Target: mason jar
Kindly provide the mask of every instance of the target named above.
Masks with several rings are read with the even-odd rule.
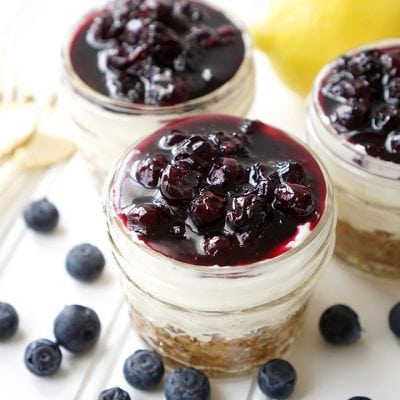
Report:
[[[314,229],[301,239],[299,244],[279,256],[245,265],[231,266],[211,266],[195,265],[173,259],[154,250],[127,230],[116,206],[119,177],[138,151],[134,148],[125,154],[107,180],[103,195],[103,209],[106,217],[108,234],[116,262],[114,266],[122,284],[135,328],[144,341],[159,354],[172,367],[188,365],[205,371],[209,376],[220,377],[246,374],[271,358],[283,356],[292,346],[300,332],[308,299],[319,277],[332,255],[335,237],[336,212],[330,180],[323,167],[319,164],[326,184],[325,205],[323,213]]]
[[[322,68],[316,79],[309,100],[307,116],[307,140],[310,145],[323,161],[332,179],[338,206],[337,238],[336,242],[335,253],[347,263],[354,271],[363,272],[371,276],[393,279],[400,279],[400,164],[384,160],[370,155],[360,146],[352,144],[346,139],[346,135],[339,135],[332,126],[328,116],[324,113],[319,96],[321,86],[331,70],[336,64],[336,60]],[[344,56],[350,56],[365,50],[391,48],[396,46],[400,49],[400,41],[396,39],[382,41],[354,49]]]
[[[158,129],[165,124],[175,119],[193,115],[210,113],[225,114],[240,116],[246,115],[254,99],[255,77],[252,42],[249,34],[243,24],[224,10],[223,14],[240,30],[244,45],[244,52],[242,61],[238,69],[232,78],[211,92],[199,97],[178,104],[167,106],[154,106],[132,103],[107,96],[95,91],[80,78],[74,69],[70,55],[72,42],[75,34],[79,29],[95,12],[88,13],[73,29],[64,46],[62,53],[62,76],[63,98],[73,120],[78,128],[78,145],[88,164],[100,188],[107,173],[115,163],[120,155],[135,141]]]

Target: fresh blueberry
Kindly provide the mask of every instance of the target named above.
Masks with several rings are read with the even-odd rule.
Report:
[[[210,383],[206,375],[200,371],[190,367],[184,367],[176,370],[168,377],[165,386],[165,392],[166,400],[209,400],[211,395]]]
[[[368,397],[362,396],[355,396],[348,399],[349,400],[372,400]]]
[[[389,325],[392,332],[399,338],[400,338],[400,302],[393,306],[389,314]]]
[[[257,378],[259,386],[262,392],[269,397],[280,400],[281,399],[287,399],[293,393],[296,383],[297,377],[295,369],[288,361],[281,359],[272,359],[260,367]]]
[[[79,305],[70,305],[65,307],[57,316],[54,323],[54,334],[58,343],[66,349],[73,353],[82,353],[92,348],[98,341],[100,334],[101,326],[100,321],[97,315],[92,309]]]
[[[122,389],[118,387],[112,387],[114,388],[107,389],[103,391],[99,394],[98,400],[131,400],[130,396],[127,392]]]
[[[17,313],[14,307],[9,304],[4,302],[0,302],[0,341],[6,340],[12,337],[16,331],[18,327],[19,322],[19,318]]]
[[[31,203],[26,206],[23,212],[24,219],[28,227],[38,232],[45,233],[49,232],[55,228],[58,222],[59,218],[59,213],[56,207],[46,199],[40,199],[42,200],[35,201]]]
[[[95,246],[88,243],[84,243],[74,247],[68,252],[66,260],[66,267],[69,274],[78,280],[87,282],[92,281],[99,277],[99,276],[103,270],[105,263],[104,257],[101,251]]]
[[[162,361],[158,355],[155,352],[147,350],[138,350],[127,358],[124,364],[123,371],[124,376],[128,383],[137,389],[147,391],[156,387],[162,380],[164,373],[164,366]]]
[[[52,375],[57,372],[61,364],[62,358],[62,354],[57,344],[47,339],[39,339],[30,343],[26,349],[24,360],[26,366],[30,372],[38,376],[43,377]]]
[[[323,312],[320,318],[319,324],[319,328],[322,335],[327,342],[336,345],[349,345],[357,341],[361,335],[361,328],[358,316],[350,307],[342,304],[338,304],[330,307]]]

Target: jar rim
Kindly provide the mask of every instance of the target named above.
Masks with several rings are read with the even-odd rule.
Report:
[[[131,152],[142,139],[135,142],[122,156],[115,166],[108,175],[104,185],[102,195],[103,211],[106,217],[107,226],[114,221],[118,229],[131,244],[153,256],[155,255],[167,263],[173,263],[175,268],[181,270],[188,270],[210,275],[215,276],[227,274],[232,275],[239,275],[253,271],[258,272],[264,269],[272,269],[274,264],[282,262],[289,258],[294,257],[298,254],[316,239],[322,232],[327,225],[330,224],[330,229],[329,236],[334,235],[336,219],[337,214],[333,188],[331,179],[324,165],[317,154],[305,144],[302,140],[279,129],[307,151],[309,152],[316,162],[322,174],[326,188],[325,202],[325,206],[322,214],[316,225],[300,244],[273,258],[260,260],[254,263],[234,266],[226,266],[215,265],[211,266],[192,264],[186,263],[167,256],[152,249],[140,240],[133,240],[133,233],[128,231],[122,221],[117,215],[112,215],[115,211],[112,199],[115,192],[114,186],[116,182],[116,178]],[[207,117],[213,118],[218,114],[208,114]]]
[[[72,64],[70,56],[70,48],[74,35],[85,20],[96,12],[102,10],[102,8],[94,9],[85,13],[81,19],[73,26],[68,35],[61,52],[63,72],[63,78],[71,85],[72,89],[86,99],[100,107],[111,110],[133,115],[138,114],[165,115],[178,112],[189,112],[195,109],[198,109],[229,94],[236,86],[241,84],[242,80],[242,75],[246,73],[248,64],[251,63],[253,51],[253,44],[248,30],[243,22],[238,18],[227,11],[219,9],[207,1],[202,1],[206,5],[222,13],[238,28],[241,33],[244,45],[244,49],[243,58],[239,67],[230,79],[214,90],[201,96],[179,103],[167,106],[155,106],[129,102],[113,98],[98,92],[83,81],[76,72]]]
[[[317,134],[320,139],[324,138],[333,143],[338,144],[343,150],[353,155],[350,161],[344,157],[339,151],[335,151],[328,146],[329,150],[333,151],[334,155],[346,163],[364,172],[368,172],[381,177],[394,180],[398,180],[400,176],[400,164],[374,157],[368,154],[358,146],[351,143],[346,139],[346,135],[339,135],[330,123],[329,118],[324,112],[321,104],[319,100],[319,92],[322,82],[337,63],[338,58],[344,55],[350,56],[365,50],[371,50],[378,47],[383,48],[389,48],[395,45],[400,47],[400,38],[391,38],[373,42],[350,49],[327,64],[320,70],[314,82],[309,98],[311,110],[316,116],[324,129],[323,134]],[[328,145],[328,141],[323,141],[323,145]]]

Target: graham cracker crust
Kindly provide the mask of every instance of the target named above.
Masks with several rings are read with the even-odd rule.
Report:
[[[393,279],[400,279],[400,240],[394,239],[390,234],[380,231],[370,232],[358,230],[340,219],[337,223],[337,235],[335,251],[338,256],[346,261],[353,267],[368,274],[379,277]]]
[[[276,326],[264,327],[238,338],[228,339],[215,335],[211,337],[209,341],[201,341],[190,336],[181,330],[178,330],[171,326],[162,327],[155,325],[134,309],[130,307],[130,314],[137,331],[144,341],[161,356],[168,366],[175,368],[183,366],[191,366],[201,370],[209,377],[218,378],[239,376],[247,374],[270,359],[283,356],[292,345],[301,331],[305,308],[304,304],[300,309]]]

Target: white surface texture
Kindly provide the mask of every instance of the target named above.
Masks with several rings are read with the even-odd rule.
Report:
[[[124,359],[143,345],[131,327],[119,285],[111,271],[112,258],[108,246],[99,197],[95,190],[82,158],[77,155],[67,163],[32,175],[21,175],[0,199],[0,301],[7,301],[15,306],[20,316],[20,326],[16,335],[9,342],[0,342],[0,400],[96,400],[99,392],[105,388],[118,385],[128,391],[134,400],[164,400],[162,386],[150,393],[136,391],[125,382],[122,372]],[[367,396],[374,400],[399,400],[400,354],[400,341],[393,336],[388,327],[388,311],[400,298],[400,285],[370,280],[354,275],[338,260],[333,258],[317,286],[307,311],[303,334],[288,357],[298,372],[298,383],[291,400],[346,400],[355,395]],[[17,57],[23,57],[22,49],[26,48],[26,57],[32,60],[29,76],[22,74],[33,91],[53,90],[57,85],[57,71],[58,53],[61,39],[73,20],[94,2],[31,0],[19,0],[0,4],[0,32],[4,31],[17,16],[19,6],[41,9],[32,35],[18,36],[20,51]],[[57,314],[66,304],[80,304],[91,307],[98,313],[102,323],[101,339],[94,350],[81,356],[73,356],[64,351],[61,370],[52,378],[38,378],[27,372],[23,362],[24,350],[29,342],[40,337],[52,338],[52,323]],[[250,116],[280,127],[298,136],[304,133],[304,102],[281,85],[264,57],[257,53],[257,99]],[[363,329],[362,339],[356,344],[346,347],[331,347],[320,338],[317,321],[323,309],[335,303],[346,303],[358,311]],[[105,271],[99,280],[91,284],[78,283],[68,275],[64,266],[66,252],[74,245],[81,242],[91,242],[103,250],[107,259]],[[60,224],[54,233],[47,235],[38,235],[26,228],[21,217],[21,210],[26,201],[46,196],[58,206],[61,216]],[[253,376],[237,380],[217,380],[212,382],[212,400],[265,400]],[[246,1],[214,1],[229,8],[247,20],[255,16],[262,0]],[[34,40],[39,37],[48,37],[48,44]],[[26,71],[26,65],[18,60],[19,71]],[[69,134],[71,127],[63,124],[63,132]],[[0,84],[5,76],[0,70]]]

